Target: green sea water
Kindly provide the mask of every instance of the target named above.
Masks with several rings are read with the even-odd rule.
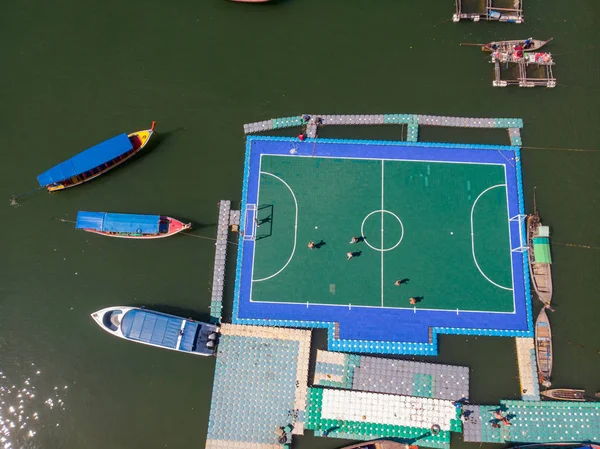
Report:
[[[127,1],[19,0],[3,3],[0,18],[2,65],[0,72],[0,190],[7,200],[0,210],[2,266],[0,277],[0,395],[3,436],[12,448],[121,449],[202,448],[205,442],[215,361],[132,344],[107,335],[95,325],[88,314],[109,305],[142,305],[203,320],[208,317],[214,246],[211,241],[184,236],[149,242],[108,239],[76,231],[71,222],[79,210],[168,214],[195,222],[195,234],[214,238],[220,198],[239,205],[244,151],[243,123],[303,113],[407,113],[524,118],[523,143],[522,157],[526,206],[531,212],[534,185],[542,218],[552,228],[555,313],[551,315],[555,351],[554,386],[585,388],[591,394],[600,389],[600,338],[597,331],[600,254],[600,188],[599,79],[597,19],[600,3],[590,0],[572,2],[525,0],[525,24],[452,22],[453,2],[283,0],[265,5],[247,5],[218,0],[164,2],[131,0]],[[87,185],[51,196],[42,191],[18,201],[20,207],[10,207],[8,197],[36,187],[36,175],[85,148],[116,134],[146,128],[156,119],[160,138],[149,152]],[[471,402],[489,404],[519,396],[514,340],[501,338],[441,337],[438,361],[471,367]],[[556,89],[492,88],[493,67],[476,47],[459,47],[459,43],[531,37],[555,39],[547,48],[555,56]],[[420,128],[423,140],[508,144],[506,132]],[[325,137],[399,139],[401,127],[324,129]],[[307,436],[296,439],[296,448],[335,448],[344,442]],[[228,265],[226,299],[232,301],[233,255]],[[474,447],[455,437],[453,447]],[[582,149],[591,151],[552,150],[547,148]]]

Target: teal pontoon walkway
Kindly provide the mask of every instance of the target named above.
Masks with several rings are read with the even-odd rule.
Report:
[[[596,441],[600,440],[600,402],[568,402],[546,401],[542,402],[528,401],[500,401],[500,405],[480,406],[466,405],[463,409],[465,413],[465,421],[463,425],[465,442],[501,443],[509,442],[530,443]],[[497,429],[493,427],[494,417],[492,413],[496,410],[501,410],[504,416],[509,415],[511,426],[500,425]]]

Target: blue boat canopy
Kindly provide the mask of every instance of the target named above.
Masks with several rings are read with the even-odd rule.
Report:
[[[159,229],[160,215],[123,214],[117,213],[95,212],[79,211],[77,216],[76,229],[90,229],[102,232],[111,232],[137,234],[159,234]]]
[[[133,146],[127,135],[123,133],[90,148],[61,163],[41,174],[37,178],[40,186],[45,186],[60,182],[80,174],[97,167],[125,153],[133,148]]]
[[[127,312],[124,316],[121,323],[121,330],[126,338],[173,349],[177,349],[178,338],[183,324],[186,320],[180,318],[144,310],[134,309]]]

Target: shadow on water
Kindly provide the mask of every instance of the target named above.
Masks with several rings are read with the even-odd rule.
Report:
[[[151,154],[160,153],[165,147],[165,143],[172,139],[175,134],[184,130],[183,126],[173,130],[161,132],[156,131],[142,150],[138,153],[115,168],[115,170],[110,170],[101,176],[103,177],[112,173],[120,168],[126,167],[135,162],[143,159],[147,157]]]
[[[180,127],[169,131],[156,131],[154,135],[148,144],[151,150],[158,146],[163,145],[167,142],[172,139],[174,135],[186,129],[184,127]]]
[[[155,311],[176,316],[183,318],[187,318],[199,321],[205,322],[209,322],[211,316],[207,313],[202,313],[195,310],[174,306],[170,305],[160,304],[147,304],[141,307],[141,308],[151,311]],[[133,307],[140,307],[140,306],[133,305]]]

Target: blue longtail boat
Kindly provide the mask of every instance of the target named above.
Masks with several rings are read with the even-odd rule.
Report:
[[[76,228],[89,232],[112,237],[136,239],[151,239],[167,237],[191,228],[191,223],[184,223],[171,217],[158,215],[126,214],[117,213],[97,212],[79,211],[77,217],[76,224]]]
[[[49,192],[55,192],[79,185],[103,174],[134,156],[146,146],[154,132],[155,122],[153,122],[150,129],[119,135],[92,147],[59,164],[39,175],[37,179],[41,187],[46,187]]]

